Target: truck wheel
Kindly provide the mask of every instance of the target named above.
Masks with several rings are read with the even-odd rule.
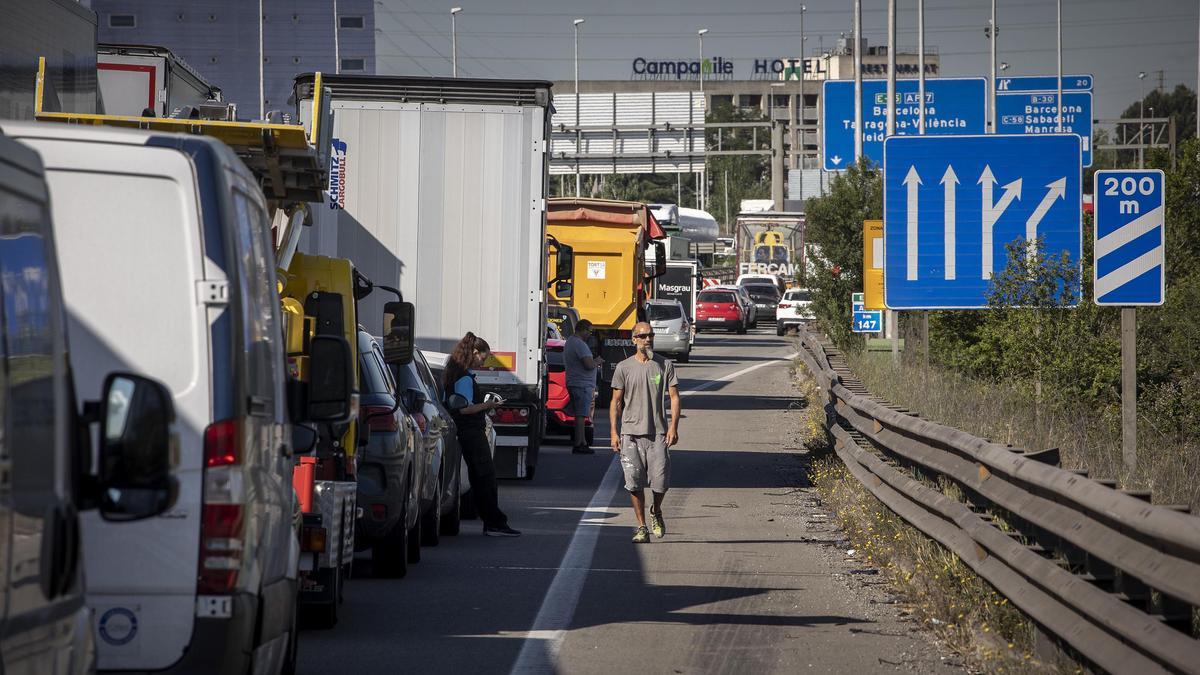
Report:
[[[423,521],[421,525],[421,538],[420,545],[425,546],[438,546],[440,539],[442,511],[442,501],[441,476],[439,475],[432,504],[428,510],[423,516]]]
[[[411,564],[420,562],[421,558],[422,518],[418,517],[413,527],[408,531],[406,551],[407,562]]]
[[[743,335],[747,333],[747,328],[745,322],[739,322],[736,326],[735,330],[738,335]]]
[[[460,530],[461,508],[462,501],[460,493],[461,489],[461,474],[455,477],[455,483],[453,493],[453,506],[449,512],[443,513],[440,524],[441,534],[447,536],[455,536],[459,534]]]

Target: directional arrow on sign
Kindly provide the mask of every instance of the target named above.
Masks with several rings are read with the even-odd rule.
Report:
[[[993,269],[993,232],[995,224],[1013,201],[1020,198],[1023,180],[1019,178],[1003,187],[1004,193],[998,202],[992,203],[993,188],[997,181],[988,164],[984,169],[978,182],[982,187],[982,269],[981,274],[983,279],[991,279]]]
[[[916,169],[912,166],[903,182],[907,187],[907,264],[906,273],[908,281],[918,279],[917,263],[918,259],[918,201],[919,187],[922,183]]]
[[[1065,199],[1066,185],[1066,178],[1063,177],[1047,185],[1048,191],[1026,222],[1027,257],[1032,261],[1036,254],[1037,227],[1056,200]]]
[[[835,155],[830,158],[830,159],[832,163],[836,166],[836,165],[840,165],[842,159],[839,155]]]
[[[956,187],[959,182],[952,165],[948,165],[945,173],[940,182],[944,185],[944,279],[951,280],[956,279],[956,253],[955,249],[956,235]]]

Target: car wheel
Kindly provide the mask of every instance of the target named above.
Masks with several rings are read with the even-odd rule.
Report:
[[[743,335],[747,333],[747,328],[745,323],[739,322],[735,328],[736,334]]]
[[[777,336],[784,336],[786,332],[786,326],[781,323],[777,323]]]
[[[408,569],[408,561],[406,557],[408,546],[409,531],[406,526],[407,518],[407,499],[410,489],[406,489],[404,503],[399,520],[383,538],[372,547],[372,570],[373,576],[381,578],[402,578],[406,576]]]
[[[453,493],[453,506],[450,511],[442,514],[440,525],[441,534],[447,536],[454,536],[458,535],[460,531],[461,505],[462,501],[460,496],[461,486],[461,475],[456,475]]]
[[[438,546],[440,539],[442,508],[442,499],[441,476],[439,475],[435,487],[435,492],[432,503],[426,513],[422,516],[420,545],[425,546]]]
[[[412,564],[420,562],[421,558],[422,522],[423,518],[418,517],[413,527],[408,531],[406,551],[407,563]]]

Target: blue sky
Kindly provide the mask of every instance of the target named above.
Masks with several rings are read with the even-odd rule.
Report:
[[[722,56],[737,63],[738,72],[750,72],[754,59],[798,54],[800,2],[777,0],[609,0],[601,3],[572,0],[458,0],[454,3],[423,0],[376,0],[377,50],[380,74],[450,74],[449,9],[456,5],[464,8],[458,19],[460,75],[558,80],[572,77],[572,19],[582,16],[580,75],[582,79],[627,79],[635,56],[656,59],[696,58],[696,29],[707,28],[705,56]],[[1157,86],[1159,69],[1168,91],[1180,82],[1196,88],[1200,4],[1192,0],[1063,0],[1063,73],[1094,73],[1096,117],[1115,117],[1146,88]],[[989,43],[983,32],[990,12],[989,0],[926,0],[926,44],[939,50],[944,76],[987,75]],[[1055,3],[1051,0],[998,0],[999,60],[1009,63],[1008,75],[1055,74]],[[851,0],[805,2],[805,52],[811,55],[852,29]],[[864,34],[870,44],[886,44],[886,0],[863,0]],[[916,0],[899,0],[898,44],[916,46]],[[1139,70],[1149,73],[1144,83],[1137,79]]]

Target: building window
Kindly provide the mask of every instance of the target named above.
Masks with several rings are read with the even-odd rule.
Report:
[[[339,27],[342,29],[365,29],[365,21],[363,16],[340,15],[339,18]]]
[[[136,16],[132,14],[109,14],[109,28],[137,28]]]
[[[343,72],[361,72],[365,70],[365,58],[343,58],[341,61],[341,66],[340,70]]]

